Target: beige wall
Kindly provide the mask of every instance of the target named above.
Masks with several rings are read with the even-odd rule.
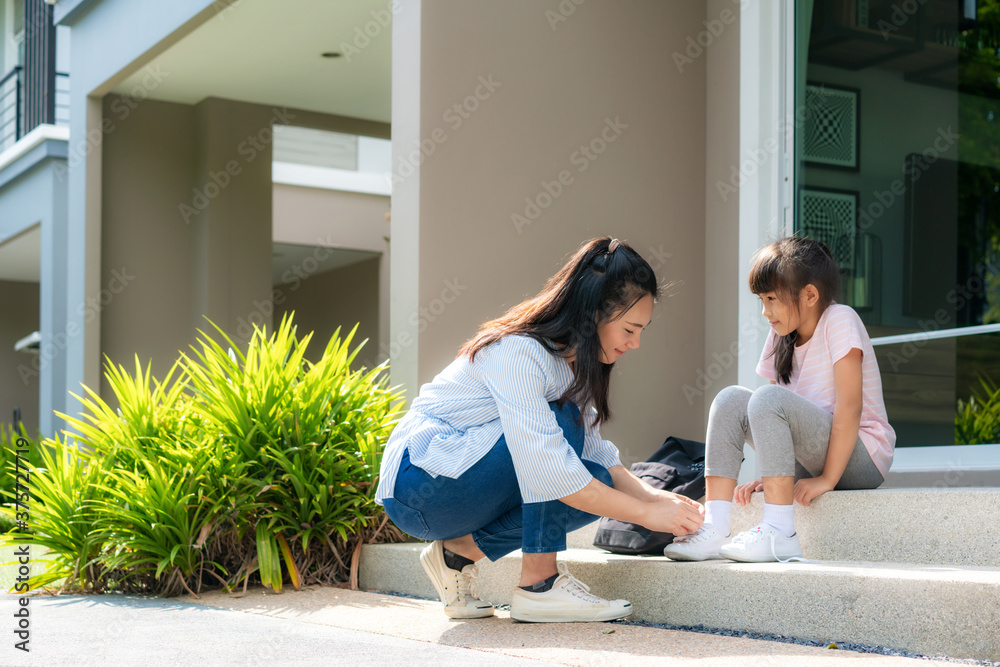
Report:
[[[363,250],[381,253],[383,261],[379,262],[374,288],[375,301],[378,305],[375,321],[379,322],[362,354],[376,363],[377,353],[389,339],[389,243],[390,225],[388,218],[390,199],[385,196],[276,184],[273,188],[273,242]],[[367,295],[370,286],[366,285],[361,288]]]
[[[407,387],[409,397],[446,364],[481,322],[535,293],[582,241],[606,233],[628,241],[652,263],[660,280],[681,282],[658,306],[640,349],[620,361],[611,387],[615,419],[603,432],[617,444],[626,460],[643,460],[669,434],[700,438],[704,434],[703,402],[690,406],[682,394],[683,379],[694,377],[705,356],[705,211],[706,79],[704,58],[679,73],[671,55],[686,48],[686,38],[704,30],[705,4],[691,3],[593,1],[579,6],[565,21],[550,25],[545,9],[558,12],[558,3],[527,0],[499,3],[469,3],[456,0],[426,0],[414,6],[420,17],[399,15],[394,26],[394,49],[409,47],[408,57],[419,57],[419,78],[394,64],[394,169],[421,139],[435,150],[424,158],[417,174],[395,185],[393,207],[393,284],[392,341],[400,343],[393,378]],[[511,214],[527,215],[525,198],[538,199],[563,170],[573,178],[531,224],[516,228]],[[595,142],[615,119],[627,127],[593,161],[579,153],[581,146]],[[468,101],[464,118],[452,105]],[[418,258],[401,257],[403,246]],[[495,82],[490,92],[482,81]]]
[[[355,366],[366,360],[374,361],[378,352],[379,312],[379,293],[380,258],[373,258],[342,268],[320,273],[302,281],[297,290],[286,290],[286,297],[273,316],[277,323],[286,312],[295,311],[295,321],[300,337],[311,331],[315,332],[307,354],[308,359],[316,361],[337,327],[341,327],[341,336],[346,335],[355,325],[359,325],[352,342],[352,349],[364,340],[369,339],[357,357]]]
[[[706,122],[705,145],[706,172],[705,193],[705,356],[701,372],[684,380],[686,401],[690,400],[693,409],[699,399],[704,400],[704,418],[706,422],[712,399],[723,388],[737,383],[738,363],[733,351],[738,342],[739,292],[747,288],[739,281],[739,197],[718,185],[730,185],[733,167],[739,164],[740,56],[739,11],[731,0],[708,0],[706,20],[719,20],[730,11],[734,19],[713,41],[703,55],[706,63]],[[746,349],[743,354],[757,355],[759,351]]]
[[[32,365],[32,355],[14,351],[14,343],[39,329],[40,303],[39,284],[30,282],[0,281],[0,301],[3,305],[3,312],[0,318],[0,376],[3,380],[0,384],[0,423],[7,424],[12,423],[14,407],[21,407],[22,419],[30,434],[36,434],[39,426],[39,378]]]
[[[279,184],[273,186],[273,240],[277,243],[289,243],[366,250],[382,253],[388,251],[389,222],[387,216],[390,206],[390,198],[385,196]]]
[[[109,95],[104,99],[104,114],[114,129],[104,136],[102,175],[102,284],[106,287],[118,271],[129,277],[124,288],[109,294],[101,313],[101,352],[114,362],[133,367],[136,353],[144,363],[152,359],[155,374],[163,376],[178,355],[194,341],[197,328],[207,329],[206,315],[237,341],[248,339],[253,324],[271,325],[275,304],[272,299],[272,230],[271,123],[292,123],[321,129],[387,136],[387,125],[302,111],[209,98],[193,106],[147,100],[132,108],[120,97]],[[384,224],[384,209],[379,209],[378,217]]]
[[[116,120],[114,131],[104,136],[103,148],[102,191],[102,284],[110,281],[112,271],[120,271],[127,279],[123,289],[113,294],[109,292],[101,310],[101,351],[115,363],[134,369],[135,354],[145,366],[151,359],[154,376],[163,376],[182,350],[194,341],[196,321],[197,280],[195,259],[199,228],[196,218],[188,225],[179,212],[179,203],[190,203],[197,180],[197,115],[193,106],[147,100],[133,108],[124,120],[119,120],[123,102],[116,96],[105,97],[105,117]]]

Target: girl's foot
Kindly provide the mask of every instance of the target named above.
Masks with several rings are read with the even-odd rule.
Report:
[[[729,535],[724,535],[711,524],[706,523],[698,530],[685,536],[675,537],[672,543],[664,547],[664,555],[672,560],[687,561],[701,561],[713,559],[720,559],[720,547],[728,541]]]
[[[420,562],[430,579],[444,604],[445,613],[450,617],[464,619],[488,617],[493,615],[494,610],[492,605],[478,598],[475,579],[479,571],[475,564],[465,565],[461,571],[449,568],[445,562],[442,541],[434,541],[420,553]]]
[[[763,523],[736,536],[731,543],[721,547],[719,551],[720,555],[731,560],[743,562],[771,562],[802,558],[802,554],[797,533],[786,537],[773,527]]]
[[[571,622],[608,621],[623,618],[631,614],[632,610],[630,603],[624,600],[606,600],[589,593],[589,587],[578,580],[569,573],[566,564],[561,562],[557,564],[559,574],[549,591],[542,592],[532,592],[519,588],[515,589],[511,602],[510,617],[514,620],[525,622]]]

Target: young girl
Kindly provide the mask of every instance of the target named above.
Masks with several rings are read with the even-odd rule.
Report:
[[[443,601],[447,615],[456,619],[492,616],[493,607],[476,596],[476,561],[484,557],[494,560],[520,548],[523,554],[520,584],[511,599],[511,618],[522,621],[605,621],[628,616],[632,610],[627,600],[605,600],[593,595],[556,560],[556,552],[566,549],[566,534],[605,515],[683,536],[702,524],[701,506],[687,498],[651,488],[622,467],[616,446],[600,437],[599,426],[610,417],[608,390],[612,366],[626,352],[639,347],[641,333],[649,325],[658,287],[652,269],[630,246],[608,237],[585,243],[536,297],[521,303],[496,320],[485,323],[449,366],[422,389],[386,445],[376,497],[397,527],[416,538],[434,540],[421,554],[421,563]]]
[[[771,383],[754,391],[733,385],[719,392],[711,406],[707,433],[705,522],[699,531],[677,539],[663,550],[666,556],[676,560],[703,560],[723,557],[748,563],[782,560],[802,556],[793,521],[793,499],[806,506],[830,489],[873,489],[881,485],[892,460],[896,434],[887,421],[878,366],[865,326],[852,308],[832,302],[839,283],[839,271],[827,247],[820,242],[791,236],[761,249],[755,256],[750,270],[749,287],[762,301],[762,313],[772,327],[756,371]],[[752,493],[763,490],[765,502],[762,524],[729,540],[732,499],[747,504]],[[757,450],[762,479],[736,487],[745,441]]]

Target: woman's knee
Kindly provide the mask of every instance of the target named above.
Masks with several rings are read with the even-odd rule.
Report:
[[[584,435],[584,429],[579,410],[577,406],[571,401],[567,401],[561,405],[556,402],[550,402],[549,406],[556,415],[557,422],[563,432],[565,437],[579,456],[582,450]]]

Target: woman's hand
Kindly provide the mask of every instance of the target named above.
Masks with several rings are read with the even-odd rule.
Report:
[[[762,492],[764,487],[762,481],[758,479],[738,486],[735,488],[734,497],[735,502],[741,505],[745,505],[750,502],[752,494],[756,492]]]
[[[677,536],[686,535],[699,529],[703,522],[704,509],[701,504],[684,496],[661,490],[653,501],[646,503],[646,517],[638,523],[651,530],[671,533]]]
[[[703,524],[704,507],[695,501],[675,493],[654,489],[618,464],[609,469],[615,487],[609,487],[594,478],[584,489],[561,499],[565,504],[588,513],[612,518],[629,523],[635,523],[652,530],[672,533],[679,536],[694,532]]]
[[[823,476],[801,479],[795,483],[794,490],[794,500],[805,506],[809,506],[811,502],[823,494],[835,488],[835,484],[830,483],[828,479]]]

